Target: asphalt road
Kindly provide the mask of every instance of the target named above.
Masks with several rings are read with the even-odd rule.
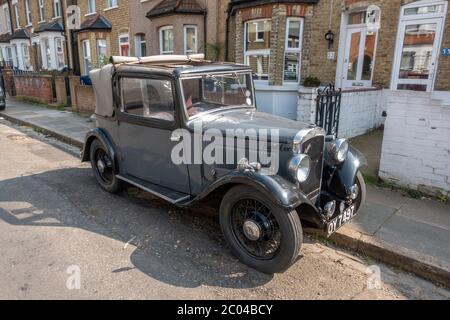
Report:
[[[15,126],[4,120],[0,120],[0,270],[0,299],[264,299],[450,299],[450,292],[413,276],[307,238],[297,262],[288,272],[274,276],[262,274],[242,264],[231,255],[222,237],[216,216],[208,209],[192,211],[179,210],[130,187],[118,195],[107,194],[98,187],[88,165],[81,165],[77,156],[78,150],[41,135],[29,129]],[[381,283],[370,272],[371,265],[380,268]]]

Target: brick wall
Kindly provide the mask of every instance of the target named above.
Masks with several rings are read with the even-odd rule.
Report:
[[[2,70],[3,79],[4,79],[5,90],[9,97],[10,96],[11,97],[16,95],[16,92],[14,82],[14,78],[12,70],[8,68],[6,68]]]
[[[93,113],[95,112],[95,94],[92,86],[80,85],[80,77],[76,76],[70,76],[69,81],[71,101],[71,107],[74,112]]]
[[[27,97],[45,104],[49,104],[53,103],[53,89],[52,76],[44,75],[14,75],[14,83],[17,96]]]
[[[68,99],[66,87],[66,78],[63,76],[56,76],[55,79],[55,84],[56,100],[57,104],[63,106],[67,106],[68,104]]]
[[[396,91],[389,94],[388,101],[388,117],[386,121],[380,168],[380,177],[401,185],[419,189],[426,192],[433,192],[437,191],[450,196],[450,105],[445,105],[441,100],[433,99],[433,93],[407,92]]]

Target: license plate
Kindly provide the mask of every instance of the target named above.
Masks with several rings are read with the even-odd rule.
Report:
[[[353,219],[357,214],[357,212],[355,212],[355,207],[353,204],[352,206],[348,208],[341,214],[327,224],[327,230],[328,236],[329,236],[336,232],[344,225]]]

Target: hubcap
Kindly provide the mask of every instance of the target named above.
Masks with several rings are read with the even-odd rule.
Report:
[[[359,191],[359,187],[356,183],[351,189],[351,194],[352,200],[356,200],[358,198],[360,190]]]
[[[97,162],[97,167],[99,171],[99,172],[103,174],[105,171],[105,165],[104,163],[100,158]]]
[[[249,254],[257,259],[268,260],[272,259],[277,253],[281,245],[281,232],[280,227],[272,211],[267,206],[255,199],[244,199],[237,202],[233,207],[230,217],[234,236],[241,248]]]
[[[243,226],[243,230],[245,235],[249,240],[254,241],[258,241],[261,236],[261,228],[259,225],[259,224],[252,220],[248,220],[244,222]]]

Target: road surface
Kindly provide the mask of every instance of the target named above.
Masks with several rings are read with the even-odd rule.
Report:
[[[97,186],[89,165],[81,164],[78,157],[79,150],[43,136],[30,129],[16,126],[4,120],[0,120],[0,270],[0,299],[314,299],[450,299],[450,292],[426,281],[348,252],[336,249],[307,237],[297,263],[286,273],[272,276],[260,273],[242,264],[231,255],[221,235],[217,217],[208,209],[193,212],[180,210],[133,188],[128,188],[118,195],[109,195]]]

